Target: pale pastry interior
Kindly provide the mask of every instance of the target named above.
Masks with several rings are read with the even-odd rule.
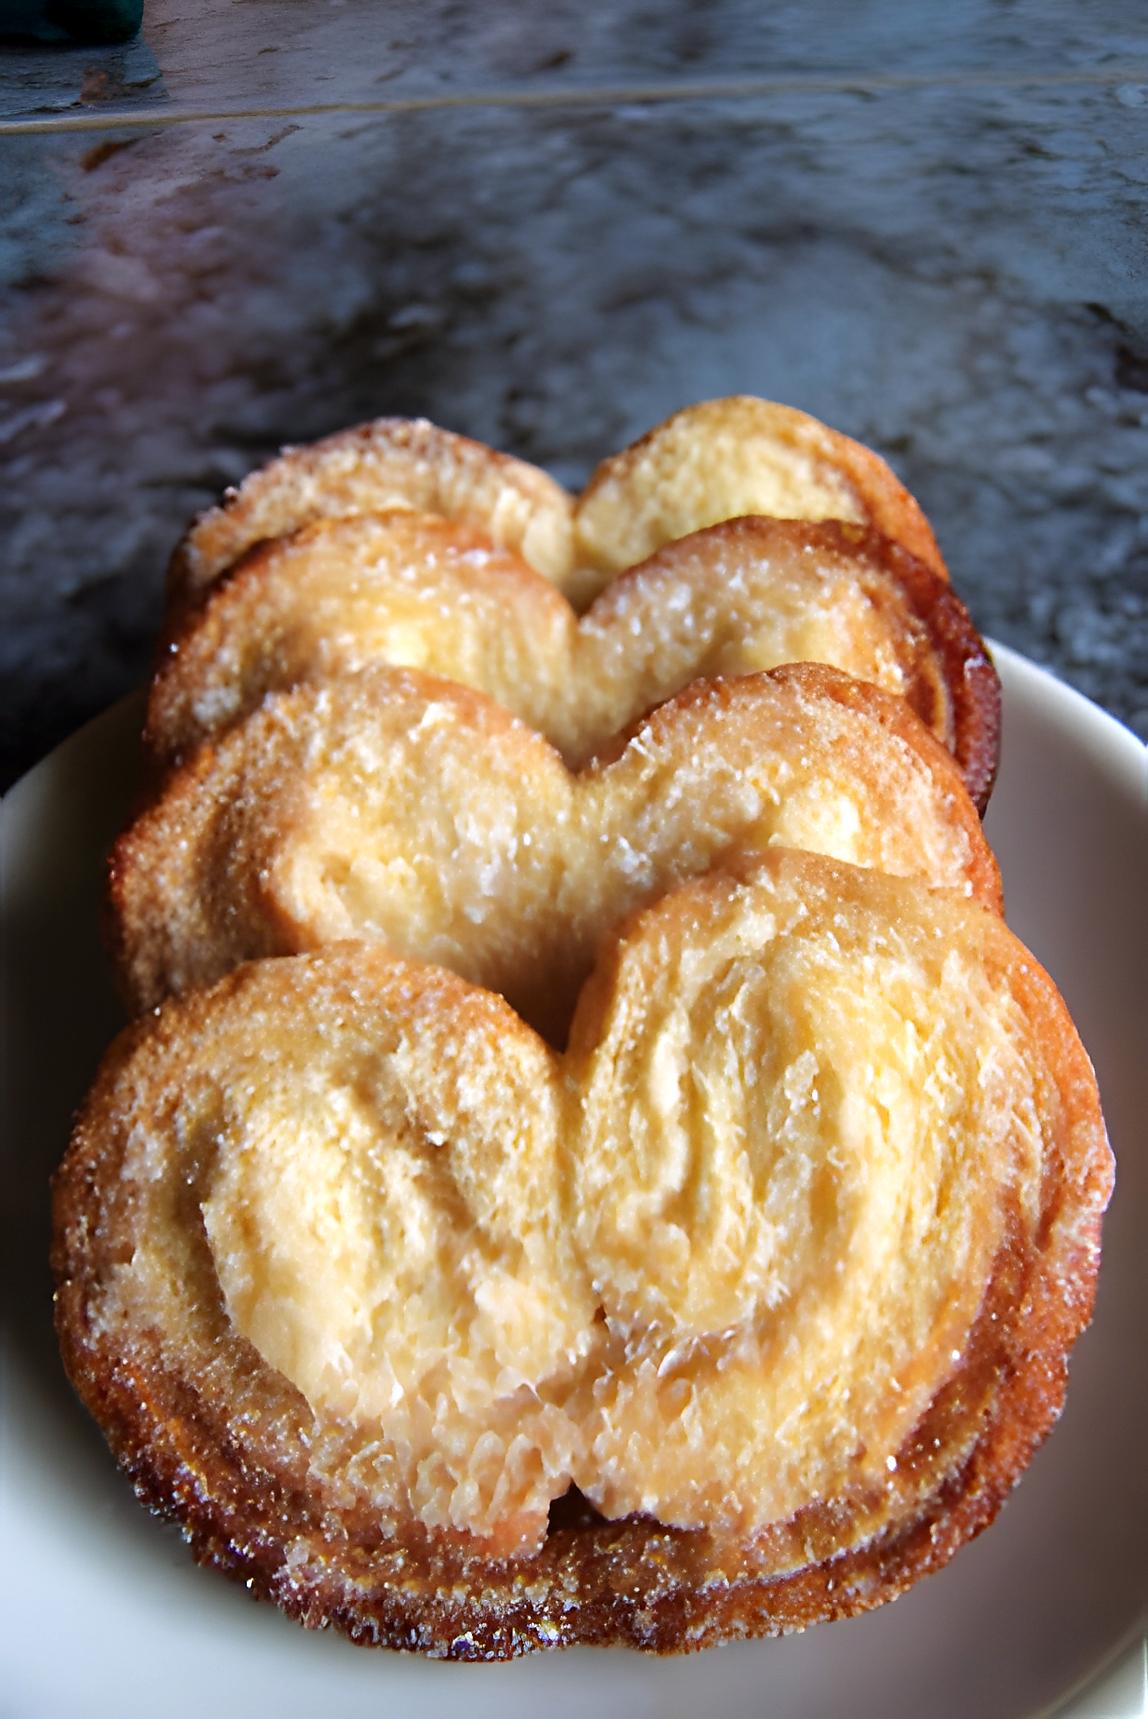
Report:
[[[640,561],[665,544],[720,520],[752,515],[813,520],[833,519],[876,527],[947,577],[932,531],[918,505],[876,454],[798,410],[749,396],[732,396],[685,407],[597,468],[575,506],[575,555],[581,566],[574,582],[574,600],[586,600],[613,574]]]
[[[85,1246],[104,1250],[86,1317],[126,1347],[155,1340],[205,1395],[250,1346],[308,1405],[293,1455],[329,1493],[517,1553],[542,1543],[548,1506],[572,1481],[610,1518],[642,1512],[667,1525],[763,1535],[759,1559],[780,1572],[802,1562],[800,1529],[784,1526],[814,1505],[832,1511],[838,1550],[901,1521],[960,1468],[979,1427],[975,1406],[902,1471],[901,1457],[932,1401],[976,1361],[978,1315],[1000,1258],[1036,1259],[1054,1274],[1090,1261],[1112,1171],[1086,1059],[1053,987],[994,914],[914,884],[780,849],[674,891],[628,924],[584,990],[568,1054],[558,1058],[500,1001],[446,973],[360,946],[252,966],[142,1023],[112,1060],[78,1129],[76,1152],[115,1167],[112,1178],[79,1168],[103,1204],[84,1219]]]
[[[541,469],[423,420],[388,419],[372,422],[304,447],[286,449],[277,459],[253,473],[218,506],[199,516],[176,550],[169,571],[169,595],[178,608],[192,602],[254,543],[286,535],[318,519],[407,507],[479,528],[496,545],[519,551],[528,563],[559,584],[572,564],[572,502],[567,492]]]
[[[139,1006],[218,977],[243,958],[304,950],[338,938],[380,938],[394,951],[439,963],[499,993],[559,1042],[596,949],[627,912],[736,850],[792,845],[953,889],[999,909],[999,874],[955,765],[900,701],[815,664],[702,684],[655,710],[606,758],[573,775],[543,738],[484,696],[410,670],[378,670],[276,696],[170,780],[157,802],[122,838],[113,857],[113,896],[122,971]]]

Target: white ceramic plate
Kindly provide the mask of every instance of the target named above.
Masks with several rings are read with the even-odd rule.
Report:
[[[69,1119],[118,1020],[96,934],[103,854],[130,798],[138,706],[119,706],[65,744],[14,788],[4,807],[7,1089],[3,1101],[9,1316],[2,1457],[0,1711],[14,1719],[275,1714],[278,1719],[391,1714],[546,1719],[587,1713],[641,1715],[919,1716],[1032,1715],[1070,1704],[1072,1712],[1138,1713],[1142,1674],[1127,1649],[1142,1635],[1148,1539],[1148,1422],[1144,1360],[1148,1281],[1144,1218],[1148,1205],[1148,919],[1148,767],[1143,747],[1109,717],[1013,653],[998,651],[1005,692],[1004,763],[987,825],[1002,861],[1010,922],[1058,979],[1096,1064],[1118,1165],[1118,1189],[1108,1218],[1096,1321],[1073,1357],[1067,1412],[995,1526],[947,1568],[883,1611],[781,1641],[737,1645],[684,1660],[650,1660],[631,1652],[579,1650],[505,1666],[450,1666],[357,1649],[330,1635],[309,1635],[191,1561],[176,1533],[141,1512],[63,1379],[51,1332],[47,1272],[47,1178],[67,1139]],[[1078,1695],[1103,1664],[1122,1654],[1123,1671],[1100,1694]]]

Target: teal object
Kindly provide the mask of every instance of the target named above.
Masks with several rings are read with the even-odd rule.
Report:
[[[144,0],[0,0],[0,40],[65,44],[80,43],[115,43],[129,41],[138,31],[142,22]]]

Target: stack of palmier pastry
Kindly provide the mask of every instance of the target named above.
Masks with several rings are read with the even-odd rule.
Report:
[[[1069,1350],[1090,1315],[1112,1165],[1091,1067],[1055,986],[1003,923],[999,873],[979,824],[997,763],[999,686],[920,509],[877,456],[796,411],[739,397],[686,409],[601,467],[576,499],[538,470],[426,423],[384,420],[281,455],[192,525],[170,567],[169,616],[146,720],[149,798],[111,856],[112,951],[137,1019],[109,1050],[57,1179],[55,1253],[59,1337],[69,1374],[146,1503],[179,1521],[195,1552],[309,1625],[452,1658],[509,1657],[547,1645],[619,1641],[666,1652],[792,1629],[877,1606],[941,1564],[990,1521],[1061,1408]]]

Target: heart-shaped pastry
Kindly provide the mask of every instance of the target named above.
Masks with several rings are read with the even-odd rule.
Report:
[[[251,966],[129,1028],[107,1057],[56,1183],[57,1322],[68,1370],[144,1498],[178,1518],[196,1550],[309,1624],[461,1658],[504,1657],[556,1642],[621,1640],[660,1649],[788,1629],[878,1605],[945,1560],[990,1520],[1061,1407],[1067,1352],[1088,1318],[1112,1168],[1090,1066],[1052,983],[994,914],[912,883],[777,849],[674,891],[627,925],[583,992],[568,1053],[554,1054],[500,1001],[450,975],[359,944]],[[548,1511],[571,1480],[603,1513]]]
[[[439,962],[505,996],[540,1029],[560,1039],[597,946],[628,911],[736,849],[798,846],[960,891],[1000,910],[999,874],[955,765],[903,702],[826,667],[806,663],[724,681],[700,681],[650,714],[608,752],[574,776],[548,742],[485,696],[414,671],[379,669],[270,696],[261,707],[168,779],[157,800],[120,839],[112,857],[112,899],[119,964],[136,1007],[215,979],[245,958],[296,952],[342,938],[382,938],[393,951]]]
[[[890,1599],[988,1523],[1061,1406],[1067,1353],[1089,1314],[1112,1168],[1090,1067],[1054,987],[1001,922],[999,874],[964,783],[984,802],[996,763],[996,682],[918,508],[877,456],[794,411],[738,397],[688,409],[601,466],[577,500],[536,469],[426,424],[384,421],[280,457],[194,525],[171,565],[172,631],[148,712],[152,751],[170,771],[112,856],[112,904],[120,971],[145,1017],[113,1046],[77,1126],[56,1190],[57,1321],[67,1368],[143,1497],[179,1520],[196,1550],[309,1624],[458,1658],[505,1657],[555,1642],[620,1640],[662,1649],[791,1629]]]
[[[873,527],[946,576],[933,534],[919,506],[877,454],[799,411],[746,396],[736,396],[685,408],[598,468],[577,502],[541,470],[422,420],[382,419],[285,453],[251,475],[218,506],[200,516],[176,550],[169,571],[169,596],[177,611],[198,600],[213,581],[257,542],[289,535],[313,521],[405,506],[477,527],[497,545],[515,550],[581,607],[620,569],[645,558],[662,544],[724,519],[752,513],[810,520],[837,519]]]
[[[146,737],[151,753],[165,765],[254,708],[266,693],[384,663],[428,670],[488,693],[552,740],[570,763],[579,763],[644,712],[701,675],[742,674],[794,661],[822,661],[903,697],[956,757],[978,806],[986,802],[996,764],[1000,696],[995,672],[963,606],[944,579],[890,539],[855,526],[750,517],[725,522],[671,543],[606,587],[580,619],[555,587],[512,552],[457,523],[406,510],[321,521],[255,548],[222,576],[168,638],[150,695]]]

